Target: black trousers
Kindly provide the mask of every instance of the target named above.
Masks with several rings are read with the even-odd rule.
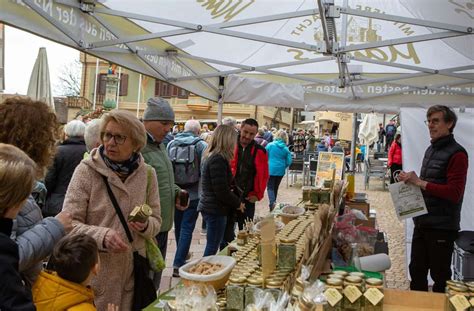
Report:
[[[444,292],[447,280],[451,279],[452,274],[451,267],[451,262],[454,245],[454,241],[457,239],[458,231],[415,228],[412,241],[411,258],[409,266],[409,270],[411,278],[410,290],[428,291],[428,283],[427,276],[429,271],[430,275],[434,282],[433,288],[433,292]]]
[[[255,212],[255,203],[251,203],[246,200],[244,202],[245,206],[245,210],[244,213],[237,211],[237,219],[239,230],[242,230],[246,220],[248,219],[253,220]]]
[[[398,182],[398,176],[402,169],[402,165],[401,164],[397,164],[393,163],[392,164],[390,168],[390,183],[392,184]]]

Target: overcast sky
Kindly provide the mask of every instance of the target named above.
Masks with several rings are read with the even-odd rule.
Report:
[[[58,84],[58,78],[63,68],[75,60],[79,60],[79,53],[78,51],[42,38],[14,28],[6,26],[5,31],[5,94],[14,94],[16,93],[24,95],[26,94],[31,73],[40,47],[46,47],[48,59],[53,95],[58,95],[54,86]]]

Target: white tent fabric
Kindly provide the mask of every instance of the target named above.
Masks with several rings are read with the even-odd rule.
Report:
[[[27,96],[31,97],[33,99],[37,100],[42,101],[48,104],[53,111],[55,110],[53,97],[51,87],[47,55],[46,48],[42,47],[39,50],[38,55],[36,60],[31,74],[27,92]]]
[[[361,124],[360,124],[358,137],[361,144],[370,145],[378,140],[378,127],[377,116],[374,114],[366,114]]]
[[[78,0],[38,1],[32,0],[15,1],[1,0],[0,22],[17,27],[70,46],[149,76],[167,81],[200,96],[217,101],[220,95],[219,76],[239,75],[241,79],[254,79],[283,84],[299,93],[302,86],[305,91],[304,103],[295,102],[291,95],[286,104],[280,99],[280,106],[320,109],[395,112],[401,107],[413,105],[429,105],[443,101],[457,107],[473,107],[474,67],[472,56],[474,49],[472,7],[459,1],[429,0],[352,0],[318,1],[296,0],[227,1],[163,0],[108,1]],[[237,90],[242,94],[256,90],[252,83],[243,84]],[[264,105],[272,93],[264,93],[251,103]],[[236,95],[239,103],[248,104],[248,97]],[[267,86],[260,91],[272,92],[276,88]]]
[[[304,90],[302,86],[277,83],[273,83],[252,78],[246,78],[234,75],[230,75],[227,80],[224,95],[224,101],[228,103],[245,103],[255,105],[278,107],[302,107],[304,99]]]
[[[408,171],[414,171],[419,174],[424,153],[430,142],[429,133],[425,124],[419,121],[426,119],[426,109],[414,108],[403,108],[400,115],[402,132],[402,146],[404,146],[402,155],[403,159],[403,170]],[[467,109],[461,113],[457,110],[458,121],[454,130],[454,138],[467,150],[469,157],[469,167],[461,214],[461,230],[474,230],[474,192],[471,190],[474,189],[474,141],[471,134],[474,133],[474,109]],[[407,247],[406,252],[407,264],[410,261],[411,241],[413,233],[413,220],[406,220],[406,235]]]

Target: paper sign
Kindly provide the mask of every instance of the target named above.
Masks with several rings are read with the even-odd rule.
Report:
[[[362,293],[356,286],[350,285],[346,287],[345,287],[343,291],[345,296],[348,298],[351,303],[354,303],[358,298],[362,296]]]
[[[403,182],[397,182],[399,183],[390,184],[389,189],[396,213],[399,219],[402,220],[426,214],[428,213],[421,191],[421,189],[417,186]]]
[[[331,306],[334,307],[343,297],[339,291],[337,289],[333,288],[328,288],[324,293],[324,295]]]
[[[449,299],[452,305],[455,307],[456,311],[463,311],[469,308],[471,304],[469,302],[465,296],[461,295],[454,295]]]
[[[316,174],[316,185],[320,187],[323,185],[325,180],[333,180],[334,169],[335,171],[335,179],[340,180],[342,179],[343,170],[344,166],[344,154],[342,153],[323,152],[319,152],[318,157],[318,162]]]
[[[384,297],[383,293],[379,290],[375,288],[369,288],[364,294],[365,297],[369,300],[372,305],[376,306]]]

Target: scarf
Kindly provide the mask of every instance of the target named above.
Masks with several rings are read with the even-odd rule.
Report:
[[[104,153],[104,147],[102,144],[99,148],[99,152],[107,167],[116,173],[120,178],[123,181],[136,170],[139,166],[140,157],[138,153],[133,153],[131,157],[127,160],[123,162],[116,162],[107,157]]]

